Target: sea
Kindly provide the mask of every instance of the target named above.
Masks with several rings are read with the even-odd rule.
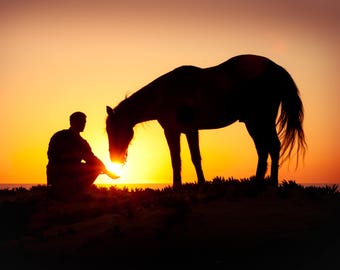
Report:
[[[114,187],[122,189],[125,188],[129,190],[140,189],[144,189],[148,188],[153,189],[163,189],[169,187],[171,187],[171,184],[167,183],[130,183],[126,184],[94,184],[98,187],[103,187],[107,188]],[[46,186],[46,184],[36,183],[26,183],[22,184],[18,183],[2,183],[4,184],[0,184],[0,190],[8,189],[9,190],[13,189],[22,188],[29,190],[30,189],[34,186]]]
[[[126,183],[124,184],[94,184],[98,187],[105,187],[107,188],[114,187],[122,189],[125,188],[129,190],[142,189],[144,189],[148,188],[157,190],[158,189],[163,189],[169,187],[173,186],[172,185],[171,183]],[[43,186],[47,184],[35,183],[26,183],[22,184],[18,183],[5,183],[1,184],[0,182],[0,190],[4,190],[5,189],[9,190],[13,189],[22,188],[29,190],[30,189],[34,186]],[[300,184],[305,187],[311,186],[320,187],[331,186],[336,185],[340,188],[340,183],[298,183],[296,184]]]

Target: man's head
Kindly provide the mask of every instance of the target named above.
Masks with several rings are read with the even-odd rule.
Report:
[[[77,132],[82,132],[84,130],[86,122],[86,115],[82,112],[75,112],[70,115],[70,125],[73,130]]]

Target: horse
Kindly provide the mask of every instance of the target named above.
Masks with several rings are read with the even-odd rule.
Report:
[[[180,136],[183,132],[186,136],[192,161],[197,175],[197,183],[201,184],[206,181],[201,164],[201,156],[199,146],[199,130],[208,129],[216,129],[228,126],[237,121],[244,123],[249,134],[254,142],[258,156],[258,160],[255,178],[264,180],[267,169],[267,160],[269,155],[271,160],[270,181],[278,187],[278,174],[279,166],[291,156],[293,149],[296,150],[297,162],[300,154],[304,155],[306,148],[306,142],[303,128],[304,110],[299,91],[292,77],[285,69],[266,57],[257,55],[246,54],[235,56],[218,65],[206,68],[187,65],[181,66],[157,78],[128,97],[123,100],[114,108],[107,106],[106,130],[108,135],[109,149],[111,161],[125,163],[127,158],[128,147],[134,135],[133,127],[139,123],[156,119],[163,129],[170,153],[173,177],[173,188],[182,186],[181,173]]]

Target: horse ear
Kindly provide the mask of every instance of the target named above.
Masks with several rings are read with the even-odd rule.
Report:
[[[106,106],[106,110],[108,115],[112,115],[114,112],[112,108],[108,106]]]

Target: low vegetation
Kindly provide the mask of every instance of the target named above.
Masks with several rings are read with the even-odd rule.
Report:
[[[147,262],[148,253],[154,254],[153,259],[164,267],[164,263],[172,251],[182,255],[171,261],[170,265],[184,261],[193,266],[203,263],[215,267],[228,264],[235,265],[239,259],[238,253],[247,258],[262,254],[262,248],[272,256],[271,260],[282,259],[279,254],[289,247],[293,259],[297,247],[309,252],[314,243],[324,247],[328,236],[333,242],[339,238],[334,234],[340,224],[340,193],[337,185],[323,187],[311,186],[305,187],[293,181],[283,181],[279,187],[273,187],[268,179],[262,181],[216,177],[203,185],[185,184],[179,189],[174,190],[170,187],[159,189],[132,189],[112,187],[108,188],[93,186],[88,194],[65,200],[52,198],[46,186],[42,185],[34,186],[30,189],[21,188],[0,190],[0,253],[4,262],[13,263],[9,258],[17,257],[26,258],[53,260],[57,253],[60,260],[92,258],[114,257],[119,265],[131,264],[135,266]],[[139,259],[135,264],[128,260],[132,256]],[[263,261],[258,261],[256,265],[263,265]],[[288,261],[282,264],[287,268]]]
[[[340,198],[340,193],[337,185],[320,187],[310,186],[305,187],[293,181],[283,181],[279,187],[274,189],[268,181],[259,182],[254,179],[244,179],[238,180],[230,178],[217,177],[203,185],[185,184],[178,191],[168,187],[163,189],[137,188],[130,190],[113,186],[109,188],[93,186],[89,194],[80,197],[70,198],[66,201],[50,198],[46,185],[38,185],[28,189],[22,188],[6,189],[0,190],[0,211],[3,221],[0,225],[0,238],[20,237],[30,232],[30,226],[33,216],[42,211],[48,210],[47,216],[48,222],[59,223],[67,222],[71,223],[84,219],[93,218],[107,213],[123,215],[130,218],[135,216],[141,210],[155,207],[176,208],[182,213],[196,204],[205,203],[212,201],[225,200],[229,201],[244,200],[248,198],[275,199],[299,198],[301,200],[335,200]]]

